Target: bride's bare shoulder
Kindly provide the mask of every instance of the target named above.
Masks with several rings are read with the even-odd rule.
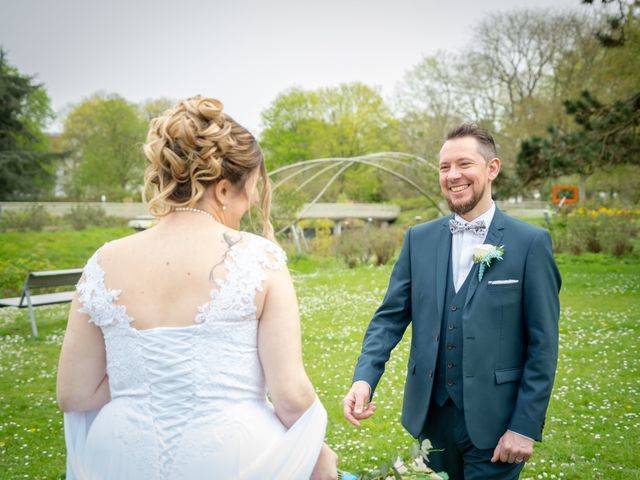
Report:
[[[151,236],[149,231],[145,229],[145,231],[133,233],[124,237],[112,240],[107,242],[98,250],[101,263],[105,263],[132,255],[134,255],[137,250],[145,248],[145,245],[151,243]]]

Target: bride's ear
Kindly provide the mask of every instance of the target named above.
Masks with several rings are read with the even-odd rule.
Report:
[[[231,183],[227,179],[223,179],[215,184],[212,189],[213,191],[213,198],[216,204],[220,206],[225,206],[229,203],[231,188]]]

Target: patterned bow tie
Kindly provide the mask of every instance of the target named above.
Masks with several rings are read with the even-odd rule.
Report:
[[[449,224],[450,230],[452,234],[468,231],[479,237],[483,237],[485,234],[487,228],[483,220],[479,220],[474,222],[464,223],[458,221],[454,219],[450,219]]]

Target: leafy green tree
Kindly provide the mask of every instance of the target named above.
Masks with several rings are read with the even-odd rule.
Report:
[[[260,140],[270,170],[300,161],[318,158],[345,158],[383,151],[397,150],[400,144],[396,120],[378,91],[360,82],[310,91],[294,88],[280,94],[262,115],[263,129]],[[379,201],[386,198],[380,173],[362,165],[354,165],[347,169],[326,191],[326,198],[343,197],[352,200],[368,202]],[[323,176],[309,179],[308,190],[317,192],[326,185],[328,175],[336,174],[336,169]]]
[[[0,48],[0,198],[5,200],[34,199],[45,196],[51,192],[55,181],[55,161],[59,156],[48,152],[48,139],[43,130],[47,124],[53,117],[49,99],[43,85],[35,83],[32,77],[22,74],[14,67],[7,62],[4,51]]]
[[[314,144],[318,143],[318,133],[324,133],[324,122],[319,118],[318,105],[318,96],[316,92],[306,91],[299,88],[292,88],[280,94],[261,115],[264,128],[260,136],[260,142],[265,154],[267,164],[270,169],[313,158],[318,149]]]
[[[319,117],[325,125],[326,132],[318,152],[322,156],[350,157],[388,150],[393,150],[399,147],[397,136],[397,123],[381,95],[378,91],[362,83],[343,84],[334,88],[323,88],[318,91],[319,103]]]
[[[263,129],[260,139],[269,167],[273,168],[313,158],[338,157],[348,157],[394,149],[398,147],[396,122],[379,92],[366,85],[359,83],[353,83],[310,91],[294,88],[280,94],[262,114]]]
[[[127,198],[137,198],[142,181],[144,162],[141,148],[147,128],[147,123],[139,107],[116,95],[103,95],[97,94],[83,101],[71,110],[64,121],[63,144],[73,152],[66,164],[66,182],[65,189],[71,197],[98,200],[103,194],[110,200],[121,200]]]

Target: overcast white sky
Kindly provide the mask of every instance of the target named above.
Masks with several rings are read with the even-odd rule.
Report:
[[[406,72],[423,57],[444,49],[455,51],[468,44],[473,28],[487,12],[526,8],[581,9],[580,0],[394,0],[326,0],[313,2],[301,0],[181,0],[0,0],[0,45],[8,52],[8,60],[22,72],[33,75],[46,86],[56,113],[96,92],[117,93],[134,102],[160,97],[182,98],[200,93],[216,97],[224,102],[226,111],[256,133],[260,127],[260,113],[284,90],[294,85],[309,89],[359,81],[381,88],[387,98]],[[59,122],[50,129],[60,130]]]

